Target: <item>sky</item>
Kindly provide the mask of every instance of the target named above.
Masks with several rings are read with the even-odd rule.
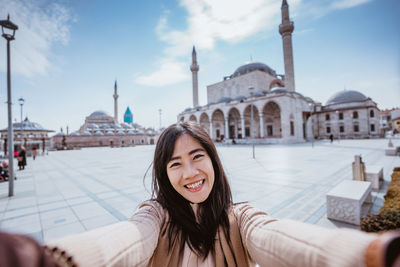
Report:
[[[207,104],[207,86],[221,81],[247,61],[256,61],[266,64],[280,74],[284,74],[282,42],[278,29],[281,19],[281,0],[254,0],[250,1],[230,0],[121,0],[117,1],[101,0],[0,0],[0,19],[6,19],[9,13],[11,21],[19,26],[11,45],[12,121],[21,121],[21,107],[18,103],[19,97],[26,99],[22,109],[23,117],[57,132],[68,127],[69,132],[77,131],[92,112],[102,110],[113,116],[114,112],[114,82],[118,85],[118,119],[122,123],[125,110],[129,106],[133,114],[133,121],[145,127],[165,127],[177,121],[177,115],[192,104],[192,84],[190,68],[192,47],[196,47],[199,70],[199,105]],[[323,104],[335,93],[344,89],[358,91],[375,101],[381,110],[400,106],[400,0],[288,0],[290,15],[295,27],[292,37],[296,91]],[[7,102],[6,39],[0,39],[0,129],[7,128]]]

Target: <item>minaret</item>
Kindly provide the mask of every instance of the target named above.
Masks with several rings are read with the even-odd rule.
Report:
[[[286,89],[289,91],[295,91],[294,70],[293,58],[292,39],[292,33],[294,29],[294,22],[290,21],[289,14],[289,10],[288,5],[286,0],[283,0],[282,3],[281,10],[282,18],[282,22],[279,27],[279,31],[282,36],[283,45],[284,61],[285,73],[285,77],[284,81]]]
[[[197,74],[199,70],[199,66],[197,63],[197,59],[195,47],[193,45],[192,58],[192,63],[190,67],[190,69],[192,73],[193,100],[193,107],[197,106],[199,105],[198,98],[198,78]]]
[[[114,100],[114,120],[117,125],[118,122],[118,101],[117,86],[117,82],[115,79],[114,94],[113,96]]]

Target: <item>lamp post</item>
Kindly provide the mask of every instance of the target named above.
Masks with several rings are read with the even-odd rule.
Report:
[[[15,32],[19,27],[10,21],[10,17],[9,14],[7,20],[0,20],[0,24],[2,28],[2,35],[7,41],[7,88],[8,120],[8,153],[9,163],[8,167],[9,173],[9,197],[13,196],[14,186],[14,178],[13,159],[14,155],[13,150],[14,152],[13,137],[12,121],[12,117],[11,86],[10,63],[10,41],[14,40]]]
[[[336,110],[337,119],[338,131],[338,143],[340,143],[340,132],[339,117],[339,112],[340,111]]]
[[[311,109],[310,114],[311,130],[311,135],[312,149],[314,146],[314,125],[312,115],[313,117],[315,105],[314,103],[309,103],[310,109]]]
[[[251,114],[250,131],[250,136],[251,140],[254,136],[253,127],[253,103],[254,87],[249,87],[249,92],[251,100],[250,99],[251,110]],[[254,142],[252,139],[252,151],[253,159],[255,158],[255,151]]]
[[[21,147],[24,146],[24,133],[23,116],[23,106],[25,101],[21,96],[18,100],[19,103],[21,108],[20,111],[21,109]]]
[[[157,110],[159,111],[159,115],[160,119],[159,118],[160,122],[159,129],[161,129],[162,125],[161,127],[162,123],[161,124],[162,120],[161,122],[162,114],[162,109]]]

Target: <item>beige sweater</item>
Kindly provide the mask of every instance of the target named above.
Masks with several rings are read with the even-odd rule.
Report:
[[[246,204],[241,204],[234,207],[234,212],[238,222],[243,243],[253,261],[263,266],[364,266],[364,257],[365,249],[372,240],[377,237],[373,234],[367,234],[354,230],[334,229],[327,229],[312,225],[290,220],[275,220],[269,215]],[[155,202],[148,203],[140,206],[128,222],[121,222],[82,233],[69,236],[49,243],[50,246],[56,246],[67,251],[80,266],[146,266],[156,248],[159,235],[165,216],[165,212],[161,206]]]

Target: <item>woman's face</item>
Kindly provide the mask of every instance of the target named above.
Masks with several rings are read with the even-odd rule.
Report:
[[[213,187],[215,177],[212,162],[209,156],[200,143],[188,134],[183,134],[176,140],[173,153],[171,159],[167,165],[167,175],[174,189],[187,200],[192,203],[200,203],[205,201],[208,197]]]

